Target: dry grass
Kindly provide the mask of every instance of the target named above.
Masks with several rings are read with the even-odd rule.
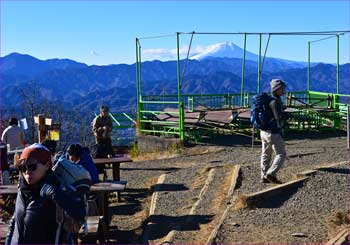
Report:
[[[331,220],[334,224],[339,226],[340,225],[346,225],[350,224],[350,211],[346,212],[343,212],[337,211],[334,216]]]
[[[174,145],[174,146],[169,148],[168,150],[164,150],[144,153],[139,153],[136,149],[132,149],[129,153],[130,157],[132,158],[134,162],[143,161],[149,161],[153,160],[162,159],[173,158],[181,156],[191,156],[205,154],[216,153],[224,150],[223,148],[217,147],[208,146],[202,147],[193,147],[191,148],[181,147],[178,145]]]
[[[211,167],[206,167],[204,168],[203,168],[198,172],[192,185],[192,189],[195,189],[202,188],[208,176],[209,170],[210,172]]]
[[[237,200],[233,208],[235,210],[240,210],[248,207],[247,201],[247,197],[244,195],[238,195]]]

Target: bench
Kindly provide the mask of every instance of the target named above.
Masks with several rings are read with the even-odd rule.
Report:
[[[101,222],[103,222],[103,216],[89,216],[88,218],[87,216],[88,231],[87,235],[84,235],[84,232],[82,228],[80,230],[78,234],[78,237],[81,242],[79,243],[84,244],[89,243],[96,244],[96,242],[97,238],[102,244],[104,242],[103,238],[104,236],[104,232],[107,232],[101,229],[102,226],[100,226]],[[0,234],[1,234],[0,238],[0,242],[2,245],[5,241],[7,232],[8,232],[8,224],[2,223],[0,223]]]
[[[3,244],[5,243],[6,235],[8,231],[8,224],[2,223],[0,223],[0,243]]]

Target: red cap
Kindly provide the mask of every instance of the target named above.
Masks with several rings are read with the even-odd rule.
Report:
[[[21,155],[20,159],[27,159],[32,158],[37,160],[43,163],[51,162],[51,155],[49,150],[44,146],[36,143],[24,149]]]

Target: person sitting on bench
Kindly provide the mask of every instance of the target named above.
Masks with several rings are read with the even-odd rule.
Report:
[[[87,147],[83,147],[79,144],[71,144],[68,148],[69,159],[77,164],[81,165],[82,166],[90,173],[92,184],[94,184],[100,182],[98,174],[98,171],[93,161],[88,148]]]

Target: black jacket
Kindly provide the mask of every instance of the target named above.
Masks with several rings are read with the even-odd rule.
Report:
[[[271,102],[270,101],[269,106],[270,108],[272,113],[271,114],[272,121],[271,125],[272,125],[270,129],[266,130],[263,130],[272,133],[281,133],[283,127],[284,127],[286,119],[286,115],[284,112],[283,103],[280,97],[273,94]]]
[[[60,190],[57,178],[51,170],[47,170],[49,171],[43,179],[34,185],[28,185],[22,176],[20,180],[18,193],[16,201],[15,210],[14,214],[10,222],[5,244],[54,244],[57,226],[56,219],[56,204],[63,208],[69,215],[76,219],[81,220],[85,218],[85,212],[84,203],[76,201],[75,197],[68,195],[65,191]],[[40,194],[40,191],[44,184],[49,184],[55,187],[53,192],[50,197],[43,198]]]

